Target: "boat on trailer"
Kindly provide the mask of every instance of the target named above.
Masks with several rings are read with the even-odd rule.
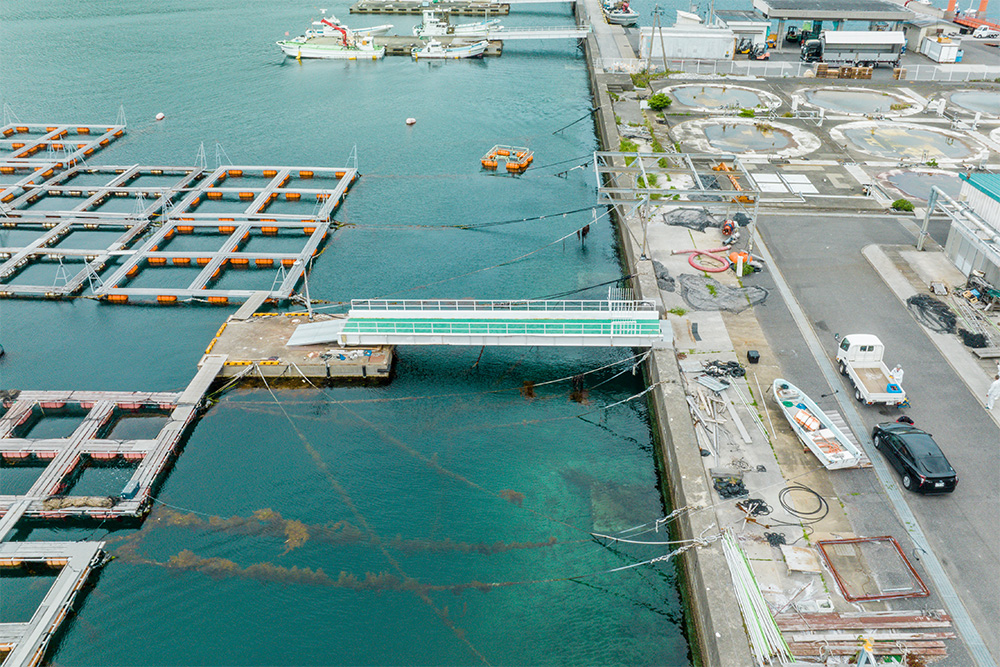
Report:
[[[786,380],[777,378],[772,385],[773,397],[798,438],[820,461],[829,470],[858,467],[864,458],[864,454],[851,441],[830,419],[822,409],[802,391]]]
[[[482,58],[489,44],[487,40],[483,40],[470,44],[453,45],[446,46],[436,40],[432,39],[423,47],[414,47],[411,52],[414,59],[451,59]]]

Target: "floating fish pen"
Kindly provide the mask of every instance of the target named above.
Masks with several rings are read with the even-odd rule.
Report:
[[[22,622],[0,622],[0,658],[6,667],[31,667],[42,663],[46,650],[67,617],[75,600],[94,571],[105,562],[104,542],[0,542],[0,578],[9,580],[25,578],[50,579],[50,583],[33,613]],[[4,537],[6,515],[0,522],[0,539]]]
[[[428,3],[424,0],[361,0],[350,7],[350,13],[367,14],[412,14],[419,15],[428,9]],[[497,2],[469,1],[460,0],[446,0],[433,3],[433,9],[438,12],[460,15],[480,15],[489,16],[508,15],[510,11],[510,4]]]
[[[225,357],[207,357],[186,391],[179,393],[56,391],[12,391],[4,401],[5,413],[0,420],[0,463],[6,469],[16,468],[28,474],[21,488],[9,489],[17,493],[0,495],[0,511],[13,523],[22,518],[35,522],[75,520],[117,520],[142,518],[150,507],[154,490],[181,448],[181,441],[196,419],[203,396],[222,368]],[[122,421],[151,420],[140,429],[132,425],[123,429]],[[91,489],[87,494],[73,493],[82,483]],[[108,475],[103,469],[123,471]],[[94,491],[102,481],[105,488]],[[138,434],[145,437],[121,437]]]
[[[273,301],[289,299],[328,234],[332,216],[357,178],[356,168],[258,166],[182,167],[132,165],[91,167],[73,158],[99,149],[124,132],[124,126],[77,126],[11,125],[4,128],[4,144],[18,144],[16,157],[34,145],[36,155],[46,146],[46,161],[0,155],[0,297],[60,298],[77,294],[88,286],[95,296],[111,303],[145,302],[167,304],[188,301],[222,304],[244,300],[264,288]],[[91,137],[71,145],[72,152],[62,156],[50,154],[54,145],[66,150],[68,138]],[[117,267],[110,275],[103,274],[109,265]]]
[[[533,152],[527,148],[502,145],[496,145],[481,158],[482,167],[487,170],[496,171],[501,163],[505,163],[507,172],[514,174],[521,174],[533,163]]]
[[[19,164],[54,164],[58,169],[89,157],[123,135],[126,129],[124,124],[104,125],[84,125],[15,123],[0,127],[0,162],[6,163],[0,167],[0,174],[8,173],[10,168]]]

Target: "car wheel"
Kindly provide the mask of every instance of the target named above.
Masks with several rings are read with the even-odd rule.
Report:
[[[876,449],[880,449],[881,447],[881,436],[879,435],[875,435],[873,439],[873,444]]]
[[[841,375],[846,377],[847,375],[847,371],[845,363],[842,360],[839,365],[839,371]]]
[[[902,478],[902,482],[904,487],[908,490],[913,490],[913,480],[911,476],[907,473],[905,473]]]
[[[860,393],[860,389],[856,388],[855,391],[855,397],[859,402],[863,402],[863,397],[861,391]]]

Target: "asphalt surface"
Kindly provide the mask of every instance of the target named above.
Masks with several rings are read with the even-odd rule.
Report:
[[[910,244],[915,238],[891,217],[797,216],[762,215],[758,227],[785,278],[832,360],[838,346],[833,334],[874,333],[886,344],[887,365],[901,364],[905,372],[904,386],[913,406],[904,410],[920,427],[933,434],[959,475],[959,486],[952,495],[922,496],[904,491],[904,496],[989,650],[1000,662],[1000,538],[997,522],[1000,501],[1000,430],[913,318],[860,253],[868,244]],[[754,276],[752,282],[772,291],[766,303],[757,307],[760,323],[788,379],[816,399],[830,391],[767,271]],[[894,535],[923,575],[917,552],[887,500],[872,470],[836,472],[833,483],[859,536]],[[895,420],[901,410],[856,404],[868,431],[878,422]],[[909,609],[942,608],[942,602],[936,597],[896,601],[892,608]],[[971,659],[962,647],[951,645],[947,665],[972,665]],[[854,396],[847,379],[836,389]],[[933,589],[933,584],[926,575],[923,580]]]

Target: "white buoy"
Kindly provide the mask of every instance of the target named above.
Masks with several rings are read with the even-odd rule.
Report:
[[[165,114],[161,112],[161,113],[156,114],[155,119],[155,120],[160,121],[164,119],[165,119]]]
[[[406,119],[406,125],[410,126],[414,125],[417,121],[414,117],[410,117]]]

